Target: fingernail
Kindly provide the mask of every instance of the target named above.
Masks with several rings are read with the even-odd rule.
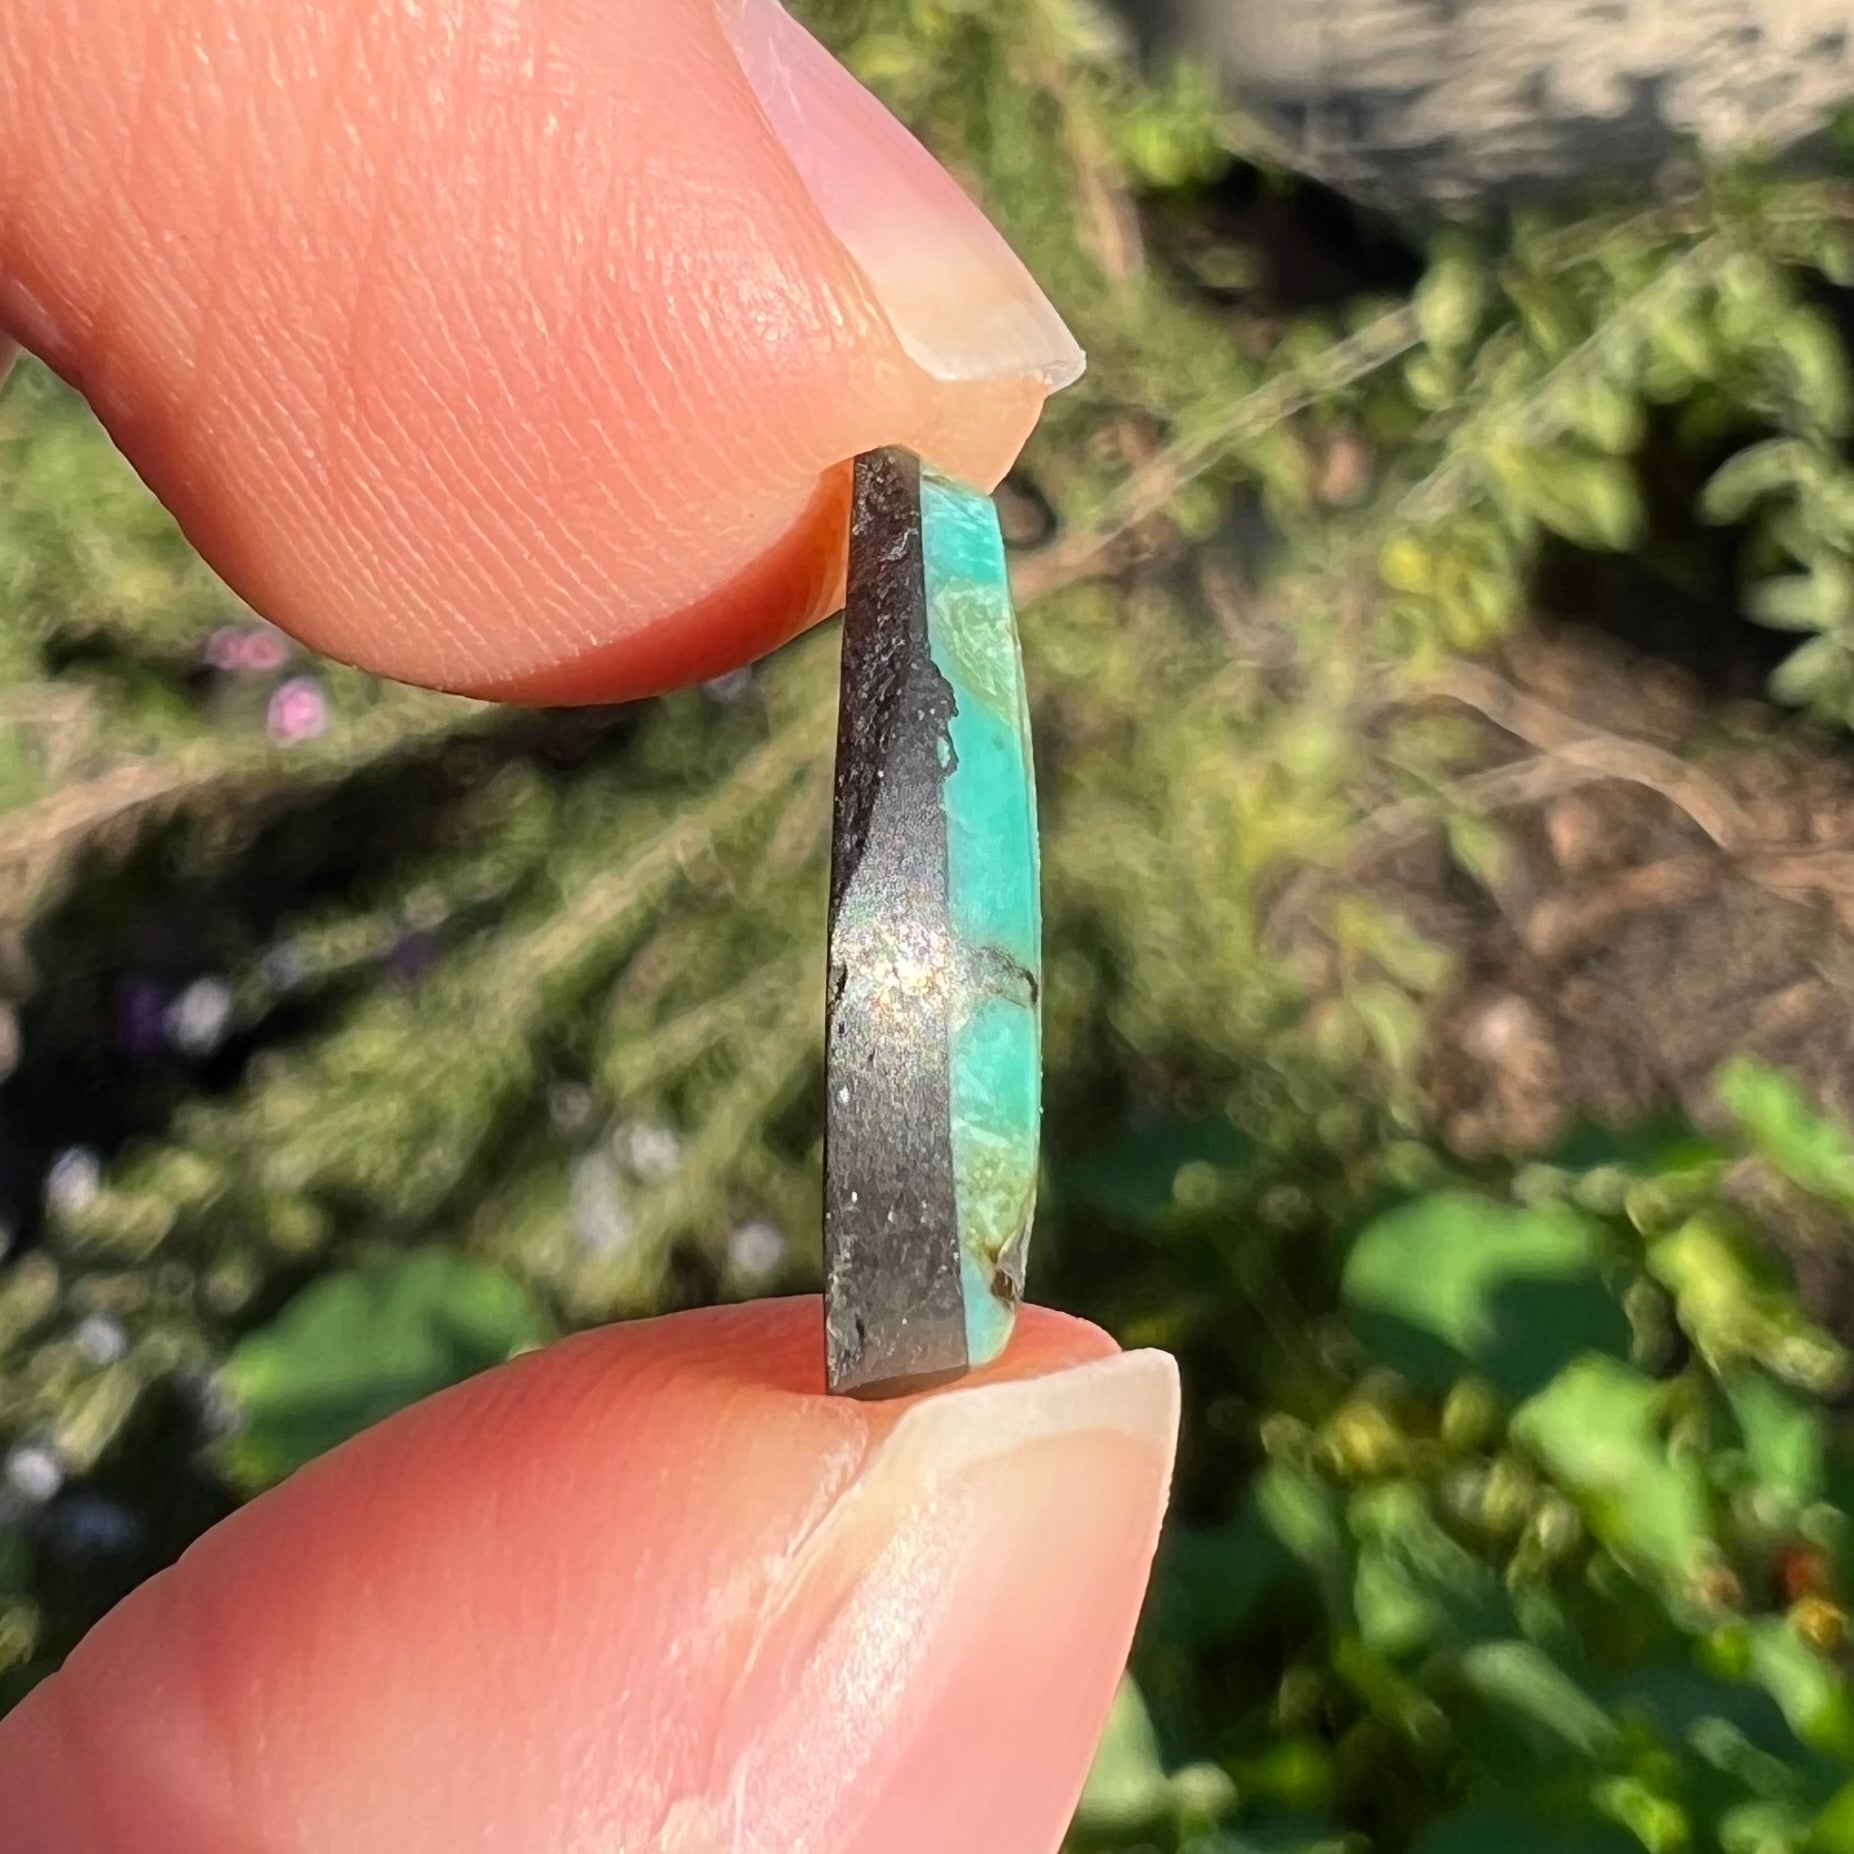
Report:
[[[750,1666],[734,1691],[714,1747],[711,1786],[679,1805],[669,1848],[884,1850],[884,1854],[927,1854],[946,1848],[1053,1848],[1067,1826],[1124,1665],[1166,1499],[1178,1417],[1177,1372],[1163,1354],[1131,1352],[1035,1377],[930,1395],[901,1417],[774,1586]]]
[[[774,0],[718,0],[719,16],[766,117],[829,227],[864,273],[905,352],[927,372],[950,381],[1032,376],[1053,392],[1069,384],[1084,370],[1084,354],[1054,308],[1004,239],[919,142]]]

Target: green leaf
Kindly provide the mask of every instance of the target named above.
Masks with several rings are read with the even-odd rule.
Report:
[[[1353,1602],[1362,1641],[1376,1653],[1393,1658],[1403,1657],[1430,1646],[1442,1632],[1444,1620],[1441,1608],[1421,1586],[1398,1555],[1381,1545],[1368,1545],[1360,1551]]]
[[[1451,814],[1444,825],[1450,855],[1463,870],[1490,891],[1498,890],[1514,864],[1513,841],[1507,830],[1495,819],[1479,813],[1462,811]]]
[[[1850,1365],[1844,1348],[1807,1318],[1767,1252],[1731,1220],[1711,1212],[1693,1216],[1652,1243],[1647,1255],[1649,1270],[1673,1295],[1680,1324],[1714,1370],[1723,1373],[1742,1361],[1760,1365],[1783,1381],[1819,1395],[1831,1394],[1844,1384]]]
[[[1596,1784],[1593,1798],[1608,1816],[1629,1829],[1638,1843],[1651,1854],[1685,1854],[1692,1841],[1692,1823],[1682,1803],[1669,1796],[1655,1778],[1658,1772],[1641,1776],[1617,1774]]]
[[[1797,707],[1804,707],[1843,721],[1854,719],[1848,712],[1854,691],[1854,661],[1843,638],[1839,634],[1815,637],[1792,652],[1769,676],[1769,689],[1773,700]]]
[[[1354,1605],[1359,1635],[1367,1647],[1384,1656],[1399,1657],[1440,1643],[1456,1644],[1506,1632],[1513,1627],[1512,1611],[1497,1575],[1447,1533],[1437,1521],[1422,1487],[1412,1482],[1393,1482],[1364,1489],[1354,1496],[1347,1516],[1359,1546]]]
[[[1320,1736],[1290,1729],[1278,1730],[1260,1742],[1250,1754],[1234,1759],[1233,1770],[1241,1795],[1258,1806],[1271,1825],[1291,1820],[1312,1825],[1331,1805],[1338,1770],[1333,1746]],[[1246,1817],[1241,1830],[1245,1835],[1257,1833],[1256,1817]]]
[[[1240,1639],[1244,1631],[1253,1626],[1264,1606],[1277,1600],[1283,1584],[1293,1579],[1298,1565],[1257,1511],[1253,1485],[1248,1499],[1234,1519],[1219,1527],[1173,1527],[1159,1559],[1147,1627],[1178,1641],[1189,1654],[1199,1654]]]
[[[1688,1660],[1658,1662],[1634,1671],[1606,1685],[1601,1692],[1602,1703],[1616,1718],[1642,1721],[1666,1739],[1696,1743],[1709,1761],[1717,1762],[1722,1728],[1727,1726],[1740,1744],[1767,1758],[1794,1766],[1808,1762],[1812,1781],[1819,1775],[1814,1754],[1804,1751],[1770,1693],[1741,1679],[1726,1680]]]
[[[1331,1650],[1331,1668],[1376,1719],[1400,1738],[1416,1743],[1431,1741],[1447,1727],[1441,1708],[1414,1679],[1359,1636],[1341,1636]]]
[[[1843,228],[1830,226],[1821,229],[1813,259],[1828,282],[1842,289],[1854,287],[1854,241]]]
[[[1535,1644],[1518,1639],[1479,1643],[1463,1651],[1458,1665],[1462,1679],[1483,1699],[1540,1730],[1587,1758],[1602,1756],[1617,1737],[1616,1726],[1602,1706]]]
[[[232,1480],[249,1489],[265,1486],[402,1407],[542,1342],[547,1335],[542,1316],[523,1286],[498,1269],[441,1250],[392,1258],[321,1279],[296,1297],[272,1322],[241,1339],[226,1362],[223,1380],[243,1418],[243,1427],[227,1446],[225,1464]]]
[[[1639,399],[1606,380],[1594,380],[1577,392],[1567,407],[1566,417],[1571,428],[1596,450],[1615,456],[1629,456],[1640,449],[1645,432],[1645,411]]]
[[[1392,1074],[1405,1075],[1413,1071],[1425,1048],[1425,1020],[1420,1007],[1408,994],[1391,984],[1367,982],[1352,987],[1347,1001],[1365,1027],[1375,1051]]]
[[[1667,1390],[1617,1358],[1592,1356],[1580,1359],[1514,1414],[1512,1434],[1581,1506],[1594,1533],[1622,1559],[1684,1580],[1692,1575],[1709,1555],[1713,1543],[1711,1514],[1703,1467],[1688,1454],[1671,1452],[1664,1432]]]
[[[1583,331],[1575,305],[1554,280],[1532,274],[1505,278],[1506,294],[1526,331],[1543,356],[1554,360],[1569,352],[1582,337]]]
[[[1423,340],[1429,348],[1444,356],[1457,356],[1471,344],[1485,312],[1489,294],[1486,265],[1463,245],[1451,241],[1437,253],[1415,292],[1414,308]]]
[[[1838,1667],[1805,1644],[1782,1618],[1766,1617],[1749,1624],[1751,1670],[1754,1678],[1773,1697],[1795,1734],[1806,1744],[1844,1761],[1854,1756],[1854,1715],[1847,1686]]]
[[[1580,1123],[1551,1155],[1550,1164],[1568,1172],[1588,1172],[1615,1165],[1638,1175],[1660,1178],[1717,1167],[1727,1156],[1719,1141],[1696,1130],[1682,1115],[1663,1112],[1619,1127],[1588,1121]]]
[[[1129,1676],[1122,1679],[1113,1701],[1105,1732],[1093,1762],[1076,1815],[1078,1824],[1096,1831],[1135,1828],[1157,1820],[1167,1813],[1169,1786],[1152,1720],[1136,1684]]]
[[[1690,392],[1693,384],[1715,379],[1722,358],[1712,331],[1691,301],[1656,317],[1648,332],[1653,361],[1647,373],[1651,382],[1671,397],[1677,385],[1679,393]]]
[[[1330,1613],[1339,1620],[1349,1620],[1355,1555],[1340,1518],[1337,1497],[1329,1487],[1277,1462],[1258,1475],[1252,1494],[1255,1513],[1290,1556],[1305,1566],[1317,1580]]]
[[[1812,1109],[1797,1078],[1751,1057],[1739,1057],[1725,1066],[1715,1080],[1714,1093],[1757,1151],[1775,1169],[1798,1186],[1842,1208],[1854,1211],[1854,1136],[1840,1121]]]
[[[1347,907],[1341,916],[1345,935],[1401,985],[1419,993],[1432,990],[1446,978],[1453,964],[1448,950],[1422,934],[1394,912],[1373,908]]]
[[[1793,1513],[1823,1496],[1827,1440],[1823,1415],[1760,1372],[1736,1372],[1727,1379],[1725,1389],[1743,1436],[1747,1462],[1760,1485],[1776,1495]]]
[[[1836,621],[1838,614],[1830,585],[1814,573],[1785,574],[1753,584],[1746,593],[1748,615],[1770,629],[1800,632],[1821,631]]]
[[[1716,523],[1734,523],[1744,521],[1758,504],[1770,497],[1791,491],[1816,473],[1815,455],[1802,441],[1791,438],[1779,438],[1756,443],[1739,451],[1718,469],[1704,487],[1699,498],[1699,510],[1705,520]]]
[[[1854,1854],[1854,1782],[1850,1782],[1838,1791],[1821,1813],[1806,1845],[1810,1854]]]
[[[1074,1819],[1078,1827],[1094,1835],[1109,1835],[1139,1830],[1162,1821],[1207,1827],[1228,1811],[1235,1799],[1234,1786],[1221,1766],[1207,1763],[1192,1764],[1167,1775],[1158,1738],[1140,1690],[1131,1676],[1124,1676],[1117,1692]]]
[[[1447,1191],[1414,1201],[1377,1217],[1358,1237],[1345,1264],[1341,1292],[1366,1342],[1378,1357],[1420,1386],[1443,1390],[1466,1368],[1476,1369],[1511,1399],[1522,1398],[1546,1383],[1574,1354],[1594,1348],[1625,1352],[1630,1337],[1626,1315],[1602,1281],[1603,1237],[1598,1226],[1564,1205],[1520,1209],[1466,1192]]]
[[[1783,1854],[1802,1845],[1809,1823],[1808,1811],[1793,1802],[1760,1799],[1745,1801],[1723,1812],[1718,1820],[1718,1838],[1722,1854]]]
[[[1849,389],[1848,358],[1841,338],[1827,317],[1813,307],[1799,306],[1783,317],[1774,330],[1774,339],[1792,370],[1797,402],[1819,429],[1839,433],[1848,422]]]
[[[1584,547],[1610,551],[1626,551],[1638,541],[1643,519],[1641,497],[1633,468],[1625,461],[1603,455],[1562,449],[1533,454],[1510,478],[1509,489],[1519,503],[1547,528]]]

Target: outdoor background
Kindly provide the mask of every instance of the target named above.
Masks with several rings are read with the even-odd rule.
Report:
[[[1854,1565],[1854,649],[1854,143],[1829,128],[1790,170],[1661,147],[1648,166],[1514,190],[1461,226],[1390,188],[1381,221],[1286,169],[1292,138],[1234,108],[1211,62],[1139,56],[1118,19],[1078,0],[820,0],[800,9],[989,204],[1091,351],[1002,495],[1019,578],[1046,819],[1048,1144],[1032,1291],[1181,1359],[1188,1410],[1174,1516],[1134,1665],[1075,1832],[1076,1849],[1206,1854],[1854,1850],[1854,1730],[1846,1607]],[[0,402],[0,1706],[48,1672],[95,1617],[237,1501],[409,1398],[575,1326],[817,1283],[822,943],[835,629],[705,689],[622,710],[516,715],[395,688],[303,656],[211,580],[69,394],[27,364]]]

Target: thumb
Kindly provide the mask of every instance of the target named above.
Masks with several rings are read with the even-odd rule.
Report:
[[[90,0],[9,0],[0,64],[0,324],[75,383],[201,550],[252,604],[316,646],[389,674],[470,692],[552,701],[631,695],[708,675],[771,647],[838,601],[849,457],[894,442],[987,485],[1004,473],[1047,391],[1080,371],[1075,342],[996,233],[907,133],[771,0]]]
[[[1006,1361],[950,1390],[883,1406],[823,1397],[820,1306],[811,1298],[688,1315],[587,1335],[457,1388],[359,1438],[231,1518],[114,1612],[0,1728],[6,1854],[539,1854],[582,1848],[642,1854],[1049,1854],[1061,1840],[1122,1664],[1158,1528],[1176,1428],[1177,1379],[1163,1354],[1117,1354],[1094,1328],[1031,1310]]]

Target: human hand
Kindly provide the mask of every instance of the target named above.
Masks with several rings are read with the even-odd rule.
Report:
[[[9,0],[0,47],[0,324],[74,382],[210,562],[262,612],[322,650],[406,680],[520,700],[608,699],[701,679],[763,652],[839,604],[848,458],[897,443],[986,488],[1004,473],[1051,387],[1080,372],[1079,348],[1006,245],[922,149],[771,0],[43,0]]]
[[[989,484],[1080,355],[1020,266],[925,156],[766,0],[122,0],[12,0],[0,57],[0,322],[76,381],[203,551],[259,609],[321,647],[388,673],[472,692],[553,701],[629,695],[713,675],[769,647],[837,603],[848,457],[893,442]],[[1171,1364],[1031,1311],[1004,1363],[933,1397],[873,1406],[822,1397],[818,1304],[791,1300],[585,1335],[407,1411],[253,1503],[120,1607],[0,1729],[0,1854],[563,1854],[1035,1854],[1060,1840],[1123,1658],[1153,1546],[1177,1422]]]
[[[821,1395],[821,1311],[807,1298],[692,1314],[584,1335],[438,1395],[326,1456],[228,1520],[117,1609],[0,1728],[0,1846],[9,1854],[578,1854],[1044,1854],[1061,1840],[1126,1651],[1163,1502],[1176,1420],[1176,1378],[1163,1354],[1117,1354],[1092,1327],[1029,1310],[1005,1362],[946,1392],[875,1405]]]

